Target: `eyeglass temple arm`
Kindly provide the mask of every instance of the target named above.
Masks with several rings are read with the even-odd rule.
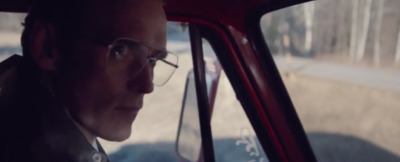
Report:
[[[159,60],[167,64],[176,68],[178,68],[178,65],[175,64],[163,59],[161,59]]]

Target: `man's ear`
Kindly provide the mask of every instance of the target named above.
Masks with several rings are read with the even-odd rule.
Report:
[[[57,59],[60,58],[56,38],[55,30],[53,26],[47,23],[42,21],[38,21],[34,26],[31,37],[30,38],[30,44],[31,54],[32,58],[37,65],[43,70],[48,71],[55,71],[57,66],[56,65]]]

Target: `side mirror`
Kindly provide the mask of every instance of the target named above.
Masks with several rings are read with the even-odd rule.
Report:
[[[182,104],[180,119],[177,136],[175,149],[177,154],[181,161],[189,161],[191,162],[202,161],[202,149],[201,142],[202,144],[198,107],[196,94],[195,81],[193,70],[188,73],[187,77],[184,96]],[[212,68],[206,66],[206,72],[207,92],[209,99],[210,108],[210,112],[212,112],[220,76],[221,67],[218,61],[214,61]]]

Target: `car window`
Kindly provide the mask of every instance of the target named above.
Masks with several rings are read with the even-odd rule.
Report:
[[[23,29],[22,22],[23,22],[26,15],[27,14],[16,13],[12,13],[0,12],[0,61],[1,61],[13,54],[22,54],[21,49],[20,42],[21,34]]]
[[[318,161],[400,161],[400,131],[398,114],[400,114],[400,22],[400,0],[387,0],[377,1],[367,0],[363,1],[355,0],[327,0],[306,3],[279,10],[266,14],[261,18],[260,26],[267,45],[272,55],[305,130]]]

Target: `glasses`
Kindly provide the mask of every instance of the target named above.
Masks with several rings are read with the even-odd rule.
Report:
[[[111,74],[123,75],[127,75],[129,77],[136,76],[147,66],[151,66],[153,71],[153,84],[157,86],[161,86],[165,84],[171,77],[174,72],[178,66],[178,58],[176,55],[164,50],[151,47],[137,40],[129,38],[119,38],[112,42],[108,47],[108,51],[106,57],[106,71]]]

